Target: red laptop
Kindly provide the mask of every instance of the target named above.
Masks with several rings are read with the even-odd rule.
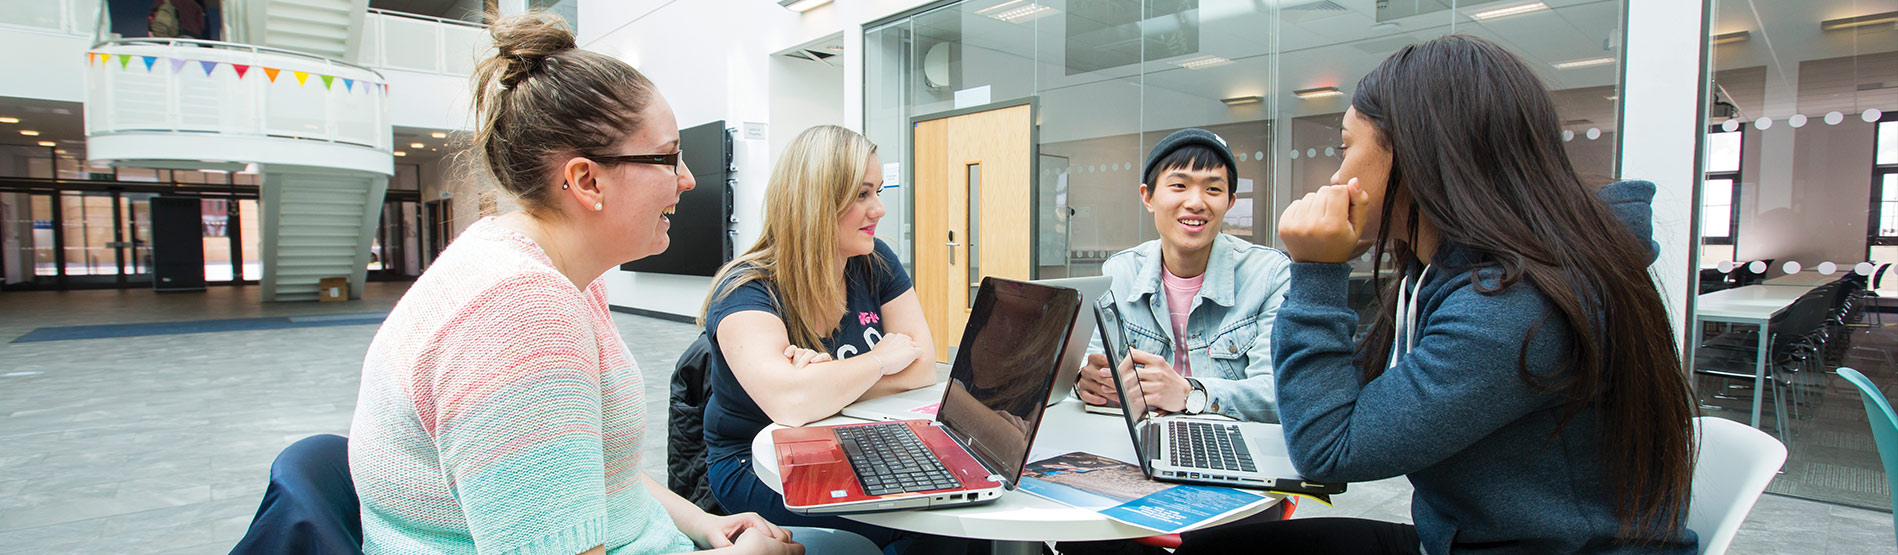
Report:
[[[1079,294],[1074,289],[985,277],[974,302],[936,419],[776,429],[773,436],[787,509],[800,514],[838,514],[925,508],[992,502],[1017,483],[1027,459],[1066,342],[1080,306]]]

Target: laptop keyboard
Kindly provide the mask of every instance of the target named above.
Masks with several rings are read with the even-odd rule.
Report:
[[[870,495],[882,495],[959,488],[961,483],[942,464],[906,424],[898,422],[836,428],[835,432],[865,492]]]
[[[1255,472],[1256,468],[1242,438],[1239,425],[1181,420],[1169,420],[1170,461],[1173,466],[1214,470]]]

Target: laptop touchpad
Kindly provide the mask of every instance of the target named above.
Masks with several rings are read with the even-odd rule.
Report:
[[[781,444],[777,446],[781,454],[788,458],[790,465],[801,465],[834,463],[842,460],[841,448],[835,442],[824,440],[815,440]]]

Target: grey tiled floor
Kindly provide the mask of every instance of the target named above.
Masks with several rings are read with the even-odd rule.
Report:
[[[361,358],[376,328],[368,325],[6,344],[37,327],[387,311],[407,284],[370,283],[364,300],[336,303],[260,304],[256,287],[218,287],[201,294],[154,294],[148,291],[0,292],[0,553],[224,553],[240,538],[265,486],[269,462],[287,444],[313,433],[346,433],[355,401]],[[1754,508],[1731,553],[1895,553],[1891,514],[1768,495]],[[615,313],[615,320],[644,371],[650,414],[640,467],[663,480],[665,431],[662,409],[673,360],[698,333],[691,325]],[[1400,479],[1354,485],[1332,508],[1305,502],[1299,516],[1354,516],[1408,522],[1409,485]]]

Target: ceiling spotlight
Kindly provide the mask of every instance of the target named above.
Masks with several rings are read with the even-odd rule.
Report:
[[[803,13],[813,9],[830,3],[833,0],[779,0],[779,4],[783,7],[795,12]]]
[[[1821,28],[1825,31],[1831,31],[1898,22],[1898,11],[1894,11],[1851,17],[1827,20],[1821,22]]]
[[[432,132],[430,136],[433,138],[442,139],[447,137],[447,132],[435,131],[437,132]]]
[[[1222,98],[1221,101],[1228,106],[1236,106],[1260,103],[1263,101],[1263,97],[1258,95],[1252,95],[1250,96],[1243,96],[1227,98]]]
[[[19,133],[25,136],[36,136],[40,135],[40,132],[35,130],[20,130]]]
[[[1750,39],[1750,31],[1743,30],[1734,32],[1715,35],[1711,41],[1713,45],[1718,45],[1746,41]]]
[[[425,148],[426,146],[424,143],[416,142],[414,143],[410,143],[409,146],[416,149]]]
[[[1569,69],[1602,65],[1611,64],[1617,61],[1612,57],[1600,57],[1596,58],[1592,58],[1573,60],[1562,62],[1558,62],[1551,65],[1558,69]]]
[[[12,124],[16,124],[21,121],[16,117],[0,117],[0,123]]]
[[[404,157],[408,154],[404,151],[395,151],[394,150],[393,155],[397,157]]]
[[[230,172],[228,170],[220,169],[212,169],[208,168],[199,170],[201,173],[212,174],[227,174]]]
[[[1507,7],[1492,9],[1474,13],[1469,16],[1476,20],[1482,21],[1540,11],[1547,10],[1548,6],[1540,1]]]
[[[1312,88],[1293,91],[1293,95],[1298,98],[1307,100],[1321,98],[1344,95],[1336,86],[1328,86],[1326,87]]]
[[[39,141],[37,144],[42,147],[54,147],[58,144],[52,141]]]

